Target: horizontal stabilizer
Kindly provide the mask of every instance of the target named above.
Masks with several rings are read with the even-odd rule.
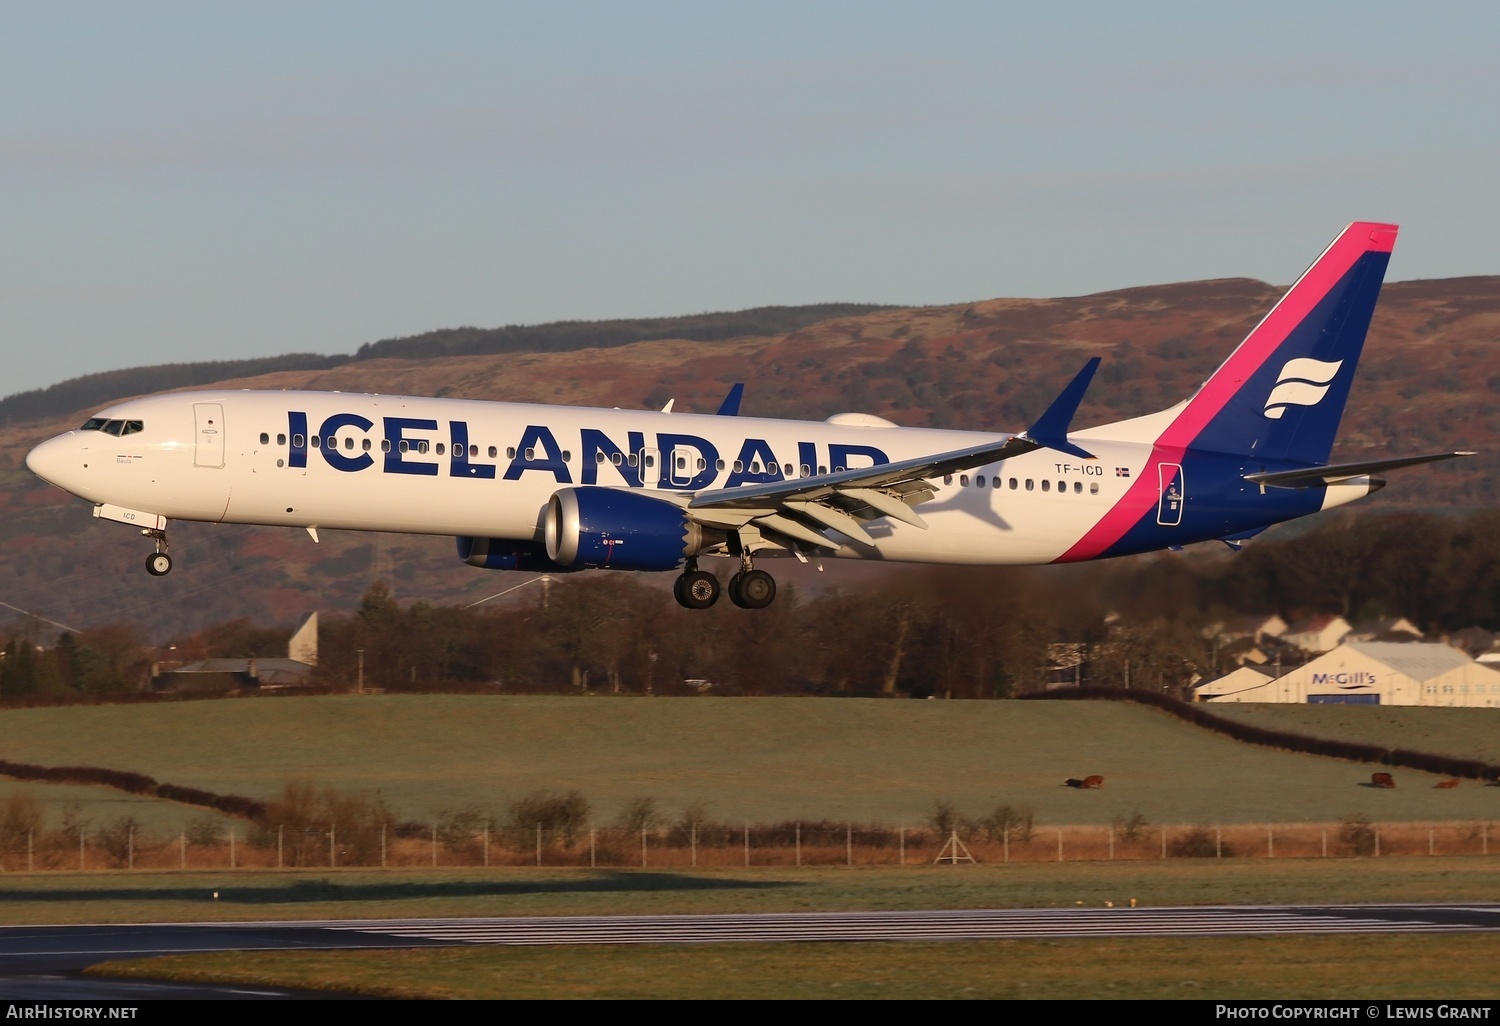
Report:
[[[1246,480],[1263,486],[1297,489],[1325,485],[1391,470],[1477,454],[1470,451],[1456,451],[1385,460],[1350,463],[1275,472],[1262,472],[1243,475]]]
[[[1068,441],[1068,430],[1092,379],[1102,360],[1098,357],[1092,357],[1070,383],[1035,423],[1023,433],[1022,437],[1034,442],[1039,446],[1056,450],[1085,459],[1095,459],[1092,454]]]

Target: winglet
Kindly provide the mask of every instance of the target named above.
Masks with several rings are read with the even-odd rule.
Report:
[[[1087,459],[1094,459],[1094,455],[1067,441],[1068,428],[1101,361],[1101,357],[1092,357],[1037,421],[1023,433],[1023,437],[1042,446]]]
[[[737,416],[743,396],[744,388],[744,383],[735,383],[728,393],[717,411],[717,415],[724,416]]]

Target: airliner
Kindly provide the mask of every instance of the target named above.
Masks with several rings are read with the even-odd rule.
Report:
[[[720,598],[720,578],[701,566],[707,556],[733,561],[726,592],[739,608],[765,608],[777,594],[775,580],[760,564],[778,557],[820,561],[825,557],[950,564],[1044,564],[1100,559],[1219,539],[1235,548],[1269,526],[1348,503],[1384,487],[1382,472],[1473,453],[1449,452],[1329,465],[1328,460],[1398,230],[1396,225],[1359,222],[1345,229],[1190,399],[1155,414],[1081,430],[1070,428],[1100,359],[1092,358],[1032,425],[1018,434],[906,428],[874,415],[843,413],[815,423],[738,416],[742,387],[736,385],[716,414],[586,408],[338,392],[219,390],[166,393],[119,402],[29,452],[26,465],[38,476],[93,504],[95,517],[136,526],[154,545],[146,569],[158,577],[171,571],[166,528],[171,519],[304,528],[316,542],[319,529],[451,535],[461,560],[475,567],[554,573],[588,569],[676,572],[676,600],[687,609],[708,608]]]

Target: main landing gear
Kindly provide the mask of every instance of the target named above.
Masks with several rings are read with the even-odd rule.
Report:
[[[165,529],[143,529],[142,534],[155,539],[155,551],[146,559],[146,568],[148,573],[156,577],[164,576],[169,573],[173,565],[172,559],[167,550],[168,546]]]
[[[776,594],[776,586],[773,576],[762,570],[755,570],[749,554],[741,554],[742,568],[730,580],[726,589],[732,602],[740,608],[753,609],[765,608],[771,604]],[[695,559],[689,559],[687,568],[674,584],[674,594],[679,604],[688,609],[707,609],[718,600],[721,589],[717,578],[711,573],[699,570]]]

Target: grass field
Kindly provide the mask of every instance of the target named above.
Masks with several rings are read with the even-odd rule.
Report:
[[[1433,752],[1500,765],[1500,710],[1480,709],[1336,705],[1212,704],[1210,711],[1225,718],[1272,729],[1297,731],[1319,737],[1381,745],[1388,748]]]
[[[1500,857],[1405,857],[1262,860],[1192,859],[1150,863],[1033,863],[1009,865],[622,871],[523,869],[386,872],[368,870],[188,873],[6,874],[0,881],[0,918],[10,924],[168,922],[410,917],[732,913],[1009,907],[1127,906],[1133,898],[1142,906],[1391,902],[1500,902]]]
[[[173,783],[262,798],[274,797],[287,779],[304,778],[356,791],[378,791],[401,818],[426,821],[446,809],[478,805],[502,818],[509,801],[538,790],[579,789],[593,802],[595,820],[606,822],[633,796],[652,796],[670,817],[689,804],[706,803],[709,817],[731,822],[827,819],[916,825],[926,820],[936,798],[950,799],[965,815],[982,816],[998,804],[1031,805],[1040,824],[1100,824],[1138,812],[1153,823],[1330,822],[1358,813],[1376,821],[1486,821],[1500,806],[1500,789],[1471,785],[1435,792],[1431,776],[1398,770],[1396,791],[1369,788],[1372,767],[1245,746],[1145,708],[1110,703],[468,696],[386,696],[206,701],[166,705],[10,710],[0,720],[0,754],[9,759],[50,765],[91,764],[146,773]],[[1478,732],[1500,728],[1500,710],[1383,710],[1399,732],[1404,714],[1422,714],[1424,747],[1459,753],[1471,750]],[[1064,778],[1103,774],[1105,789],[1083,792],[1061,786]]]
[[[482,999],[932,999],[1336,999],[1346,1001],[1388,999],[1495,1000],[1500,991],[1491,968],[1500,954],[1500,935],[1410,936],[1091,939],[929,943],[663,946],[494,947],[367,952],[265,952],[175,957],[97,967],[96,974],[322,989],[396,997]]]

